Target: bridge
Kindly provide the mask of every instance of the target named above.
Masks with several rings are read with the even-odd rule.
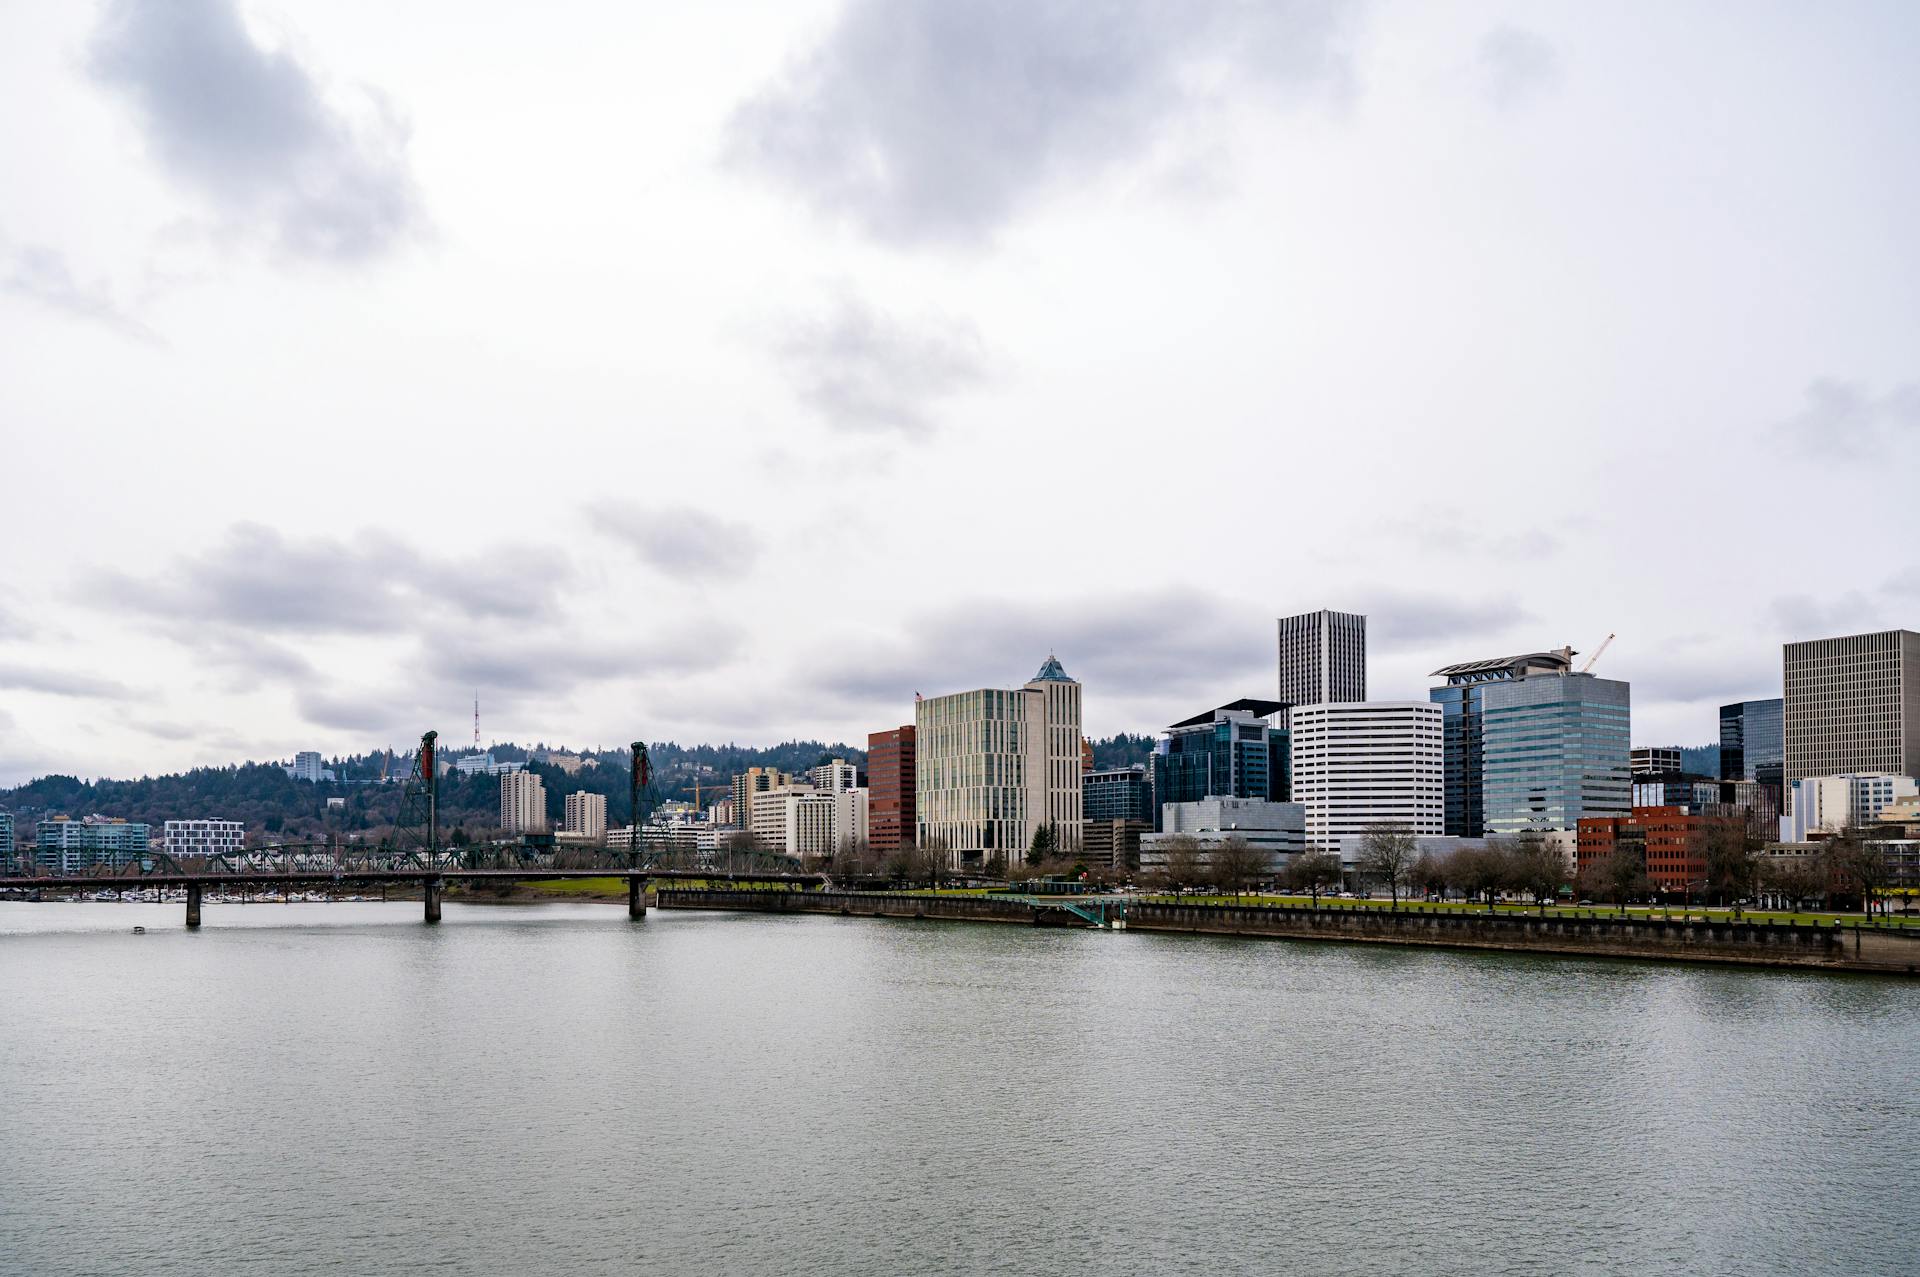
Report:
[[[321,843],[278,844],[179,861],[159,851],[136,852],[86,873],[25,873],[0,877],[0,892],[54,893],[151,888],[186,889],[186,926],[199,928],[206,888],[245,887],[295,888],[398,885],[421,890],[427,924],[441,921],[441,894],[448,883],[482,884],[615,878],[626,879],[630,918],[644,918],[646,885],[653,880],[677,880],[802,889],[826,885],[825,876],[800,872],[797,858],[756,850],[694,851],[647,844],[638,817],[652,774],[644,742],[634,742],[630,786],[632,821],[626,848],[540,848],[517,843],[442,844],[439,831],[436,732],[424,733],[393,836],[377,845]]]
[[[162,868],[138,873],[0,878],[0,891],[55,893],[151,888],[186,890],[186,927],[196,929],[201,925],[204,894],[209,887],[241,886],[295,888],[355,886],[417,888],[422,892],[425,923],[442,921],[442,892],[448,883],[484,884],[622,877],[626,880],[629,917],[644,919],[646,887],[651,880],[677,880],[805,890],[825,885],[823,875],[794,873],[736,873],[691,869],[553,869],[533,867],[504,870],[449,867],[427,869],[298,870],[230,872],[187,872]]]

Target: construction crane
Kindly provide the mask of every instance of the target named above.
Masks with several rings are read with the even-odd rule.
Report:
[[[694,805],[697,810],[705,810],[701,800],[703,785],[697,775],[695,783],[688,787],[679,787],[675,792],[691,792],[694,796]],[[718,789],[731,789],[731,782],[716,784],[709,782],[704,785],[705,791],[712,791]]]
[[[1582,666],[1578,672],[1583,674],[1588,673],[1617,635],[1610,633],[1602,643]]]

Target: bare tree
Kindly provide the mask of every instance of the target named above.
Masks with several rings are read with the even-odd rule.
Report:
[[[1632,899],[1646,895],[1653,885],[1647,871],[1644,844],[1637,841],[1617,841],[1613,850],[1604,860],[1602,877],[1610,894],[1624,916],[1626,903]]]
[[[1162,848],[1165,859],[1164,871],[1167,885],[1176,888],[1186,888],[1198,885],[1203,881],[1204,867],[1199,841],[1191,835],[1177,834],[1163,839]]]
[[[1252,846],[1244,837],[1232,835],[1213,848],[1211,858],[1211,875],[1214,885],[1224,893],[1243,894],[1261,874],[1266,867],[1266,854]]]
[[[1537,831],[1525,830],[1498,846],[1502,862],[1503,876],[1507,884],[1530,894],[1543,917],[1546,904],[1557,896],[1566,879],[1565,861],[1562,852]]]
[[[1410,875],[1410,892],[1416,890],[1426,897],[1444,893],[1447,885],[1447,876],[1444,858],[1423,851],[1416,860]]]
[[[1325,848],[1313,847],[1293,861],[1286,871],[1286,882],[1292,890],[1308,892],[1316,909],[1320,893],[1342,881],[1342,867],[1338,856]]]
[[[1815,855],[1790,855],[1763,861],[1759,879],[1766,889],[1786,898],[1792,911],[1798,912],[1808,902],[1822,895],[1826,890],[1830,879],[1829,868],[1823,857]]]
[[[1758,843],[1751,835],[1743,816],[1713,818],[1709,821],[1703,833],[1708,889],[1719,897],[1721,904],[1748,899],[1756,889],[1759,873]]]
[[[1383,883],[1389,887],[1392,908],[1396,909],[1401,890],[1408,886],[1418,852],[1417,842],[1411,827],[1401,822],[1374,822],[1363,833],[1357,865],[1361,873],[1373,881]]]
[[[1509,868],[1506,859],[1496,846],[1465,846],[1455,851],[1447,861],[1448,884],[1470,900],[1484,900],[1489,912],[1493,910],[1498,893],[1509,884]]]
[[[1828,840],[1824,856],[1832,880],[1861,898],[1863,911],[1869,918],[1873,916],[1879,892],[1889,884],[1890,868],[1884,845],[1865,836],[1861,829],[1849,827]]]
[[[937,890],[952,871],[952,852],[947,840],[937,835],[930,835],[920,841],[914,852],[914,876],[926,879],[932,889]]]

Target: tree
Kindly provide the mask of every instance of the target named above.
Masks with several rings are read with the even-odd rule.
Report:
[[[1165,859],[1164,873],[1166,885],[1176,888],[1196,886],[1202,881],[1203,865],[1200,844],[1192,835],[1176,834],[1163,839],[1162,846]]]
[[[1757,884],[1759,867],[1757,844],[1750,834],[1744,816],[1713,818],[1707,823],[1704,834],[1708,889],[1716,895],[1721,904],[1750,898]]]
[[[1616,842],[1613,851],[1604,858],[1602,876],[1608,891],[1624,916],[1627,901],[1647,894],[1651,889],[1652,884],[1646,868],[1645,849],[1643,842],[1622,839]]]
[[[1512,886],[1531,894],[1543,916],[1547,902],[1556,897],[1566,878],[1564,857],[1560,850],[1536,831],[1526,830],[1503,842],[1498,849],[1504,861],[1504,878]]]
[[[937,835],[930,835],[921,841],[915,850],[914,860],[917,877],[924,877],[935,891],[951,871],[951,850],[947,840]]]
[[[1057,831],[1051,821],[1040,825],[1036,830],[1026,855],[1028,865],[1041,865],[1054,858],[1060,849]]]
[[[1424,896],[1430,897],[1444,892],[1448,883],[1444,858],[1423,851],[1414,864],[1410,877],[1410,890],[1417,890]]]
[[[1767,859],[1761,864],[1760,881],[1764,888],[1786,899],[1791,910],[1798,912],[1808,902],[1824,894],[1829,882],[1829,868],[1820,855],[1790,854]]]
[[[1509,882],[1509,867],[1505,857],[1496,845],[1463,847],[1455,851],[1447,861],[1447,878],[1450,886],[1471,900],[1484,900],[1490,913],[1493,909],[1496,897]]]
[[[1242,894],[1261,874],[1266,867],[1266,854],[1251,845],[1244,837],[1233,834],[1213,849],[1211,860],[1211,875],[1213,882],[1223,893]]]
[[[1317,909],[1319,896],[1323,891],[1339,883],[1342,877],[1342,867],[1338,856],[1324,848],[1314,847],[1295,859],[1286,872],[1287,885],[1294,890],[1307,892],[1311,897],[1313,905]]]
[[[983,872],[987,877],[1002,880],[1006,879],[1008,870],[1007,858],[1004,850],[996,849],[985,860],[983,864]]]
[[[1884,844],[1866,837],[1860,829],[1849,827],[1828,841],[1824,855],[1832,880],[1861,898],[1863,911],[1869,918],[1874,914],[1878,893],[1888,884],[1890,868]]]
[[[1396,909],[1401,888],[1408,886],[1418,852],[1416,839],[1411,827],[1399,822],[1374,822],[1363,833],[1357,864],[1361,873],[1373,881],[1383,883],[1389,887],[1392,908]]]

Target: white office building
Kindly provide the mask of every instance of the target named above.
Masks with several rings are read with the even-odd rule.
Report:
[[[163,825],[163,848],[166,854],[177,861],[187,857],[206,857],[239,852],[244,848],[245,827],[243,822],[215,819],[167,820]]]
[[[1783,739],[1787,810],[1793,811],[1793,782],[1801,778],[1875,774],[1920,776],[1920,631],[1898,630],[1784,644],[1783,652]]]
[[[1833,833],[1880,819],[1886,808],[1920,794],[1920,786],[1913,777],[1884,773],[1863,773],[1833,776],[1796,778],[1789,785],[1791,804],[1788,814],[1780,816],[1780,839],[1784,842],[1806,842],[1816,832]]]
[[[857,787],[831,791],[804,784],[791,784],[752,794],[748,828],[762,850],[794,856],[828,856],[868,839],[868,790]]]
[[[299,751],[295,756],[293,763],[284,768],[288,776],[296,780],[314,783],[335,781],[335,774],[333,770],[323,766],[323,757],[318,751]]]
[[[501,827],[507,834],[545,833],[549,829],[544,784],[537,775],[523,770],[500,775]]]
[[[586,791],[577,791],[565,797],[562,832],[589,840],[604,838],[607,830],[606,816],[607,802],[605,795]]]
[[[1418,837],[1444,834],[1442,732],[1444,715],[1439,704],[1419,701],[1334,703],[1298,706],[1289,711],[1293,800],[1305,808],[1306,844],[1337,851],[1346,863],[1358,855],[1360,839],[1370,825],[1385,822],[1403,825]]]

